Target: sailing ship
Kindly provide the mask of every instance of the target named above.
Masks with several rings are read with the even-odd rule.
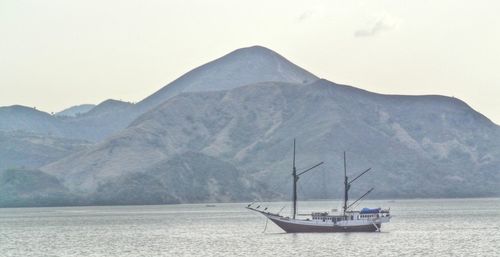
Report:
[[[289,233],[315,232],[380,232],[382,224],[390,221],[391,217],[389,209],[373,208],[363,208],[360,210],[354,210],[353,206],[375,189],[373,187],[355,201],[349,204],[349,192],[352,183],[371,170],[371,167],[350,180],[347,175],[346,155],[344,151],[344,199],[341,213],[315,212],[305,215],[310,217],[305,219],[301,219],[297,218],[297,183],[300,177],[311,170],[323,164],[323,161],[303,171],[298,173],[295,164],[295,140],[294,138],[293,151],[293,167],[292,171],[293,189],[293,203],[292,216],[283,216],[278,213],[267,212],[267,208],[260,210],[260,205],[254,208],[252,203],[245,208],[262,214],[286,232]]]

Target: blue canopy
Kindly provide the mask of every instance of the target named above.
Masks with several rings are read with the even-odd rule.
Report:
[[[382,208],[362,208],[360,212],[361,214],[370,213],[379,213],[381,209]]]

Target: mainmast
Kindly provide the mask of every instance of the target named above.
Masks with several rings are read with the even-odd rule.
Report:
[[[348,192],[353,182],[366,173],[372,169],[370,168],[369,168],[360,174],[350,181],[348,180],[346,164],[346,152],[344,151],[344,199],[343,213],[344,215],[345,216],[348,209],[355,203],[368,194],[373,190],[373,188],[371,189],[357,200],[355,202],[348,206]]]

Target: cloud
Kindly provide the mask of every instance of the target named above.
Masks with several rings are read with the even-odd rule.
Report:
[[[304,21],[311,18],[314,14],[314,11],[312,10],[308,10],[304,12],[296,19],[300,22]]]
[[[300,22],[304,22],[308,20],[319,18],[320,19],[325,17],[325,8],[322,6],[314,6],[306,10],[301,13],[296,17],[296,21],[300,23]]]
[[[368,27],[370,28],[360,29],[354,32],[354,37],[371,37],[376,36],[384,32],[392,30],[396,28],[396,22],[393,21],[384,17],[380,19],[379,19],[372,24],[372,25]]]

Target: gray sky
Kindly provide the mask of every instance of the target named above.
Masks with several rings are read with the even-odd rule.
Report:
[[[19,104],[36,107],[49,112],[58,111],[75,104],[98,103],[109,98],[131,101],[139,101],[189,70],[238,48],[254,45],[262,45],[274,50],[300,66],[319,76],[338,83],[348,84],[375,92],[395,94],[440,94],[460,98],[498,124],[500,120],[500,31],[500,1],[491,0],[463,1],[427,1],[423,0],[361,1],[319,0],[297,1],[176,0],[162,1],[118,0],[114,1],[80,0],[32,0],[0,0],[0,106]]]

